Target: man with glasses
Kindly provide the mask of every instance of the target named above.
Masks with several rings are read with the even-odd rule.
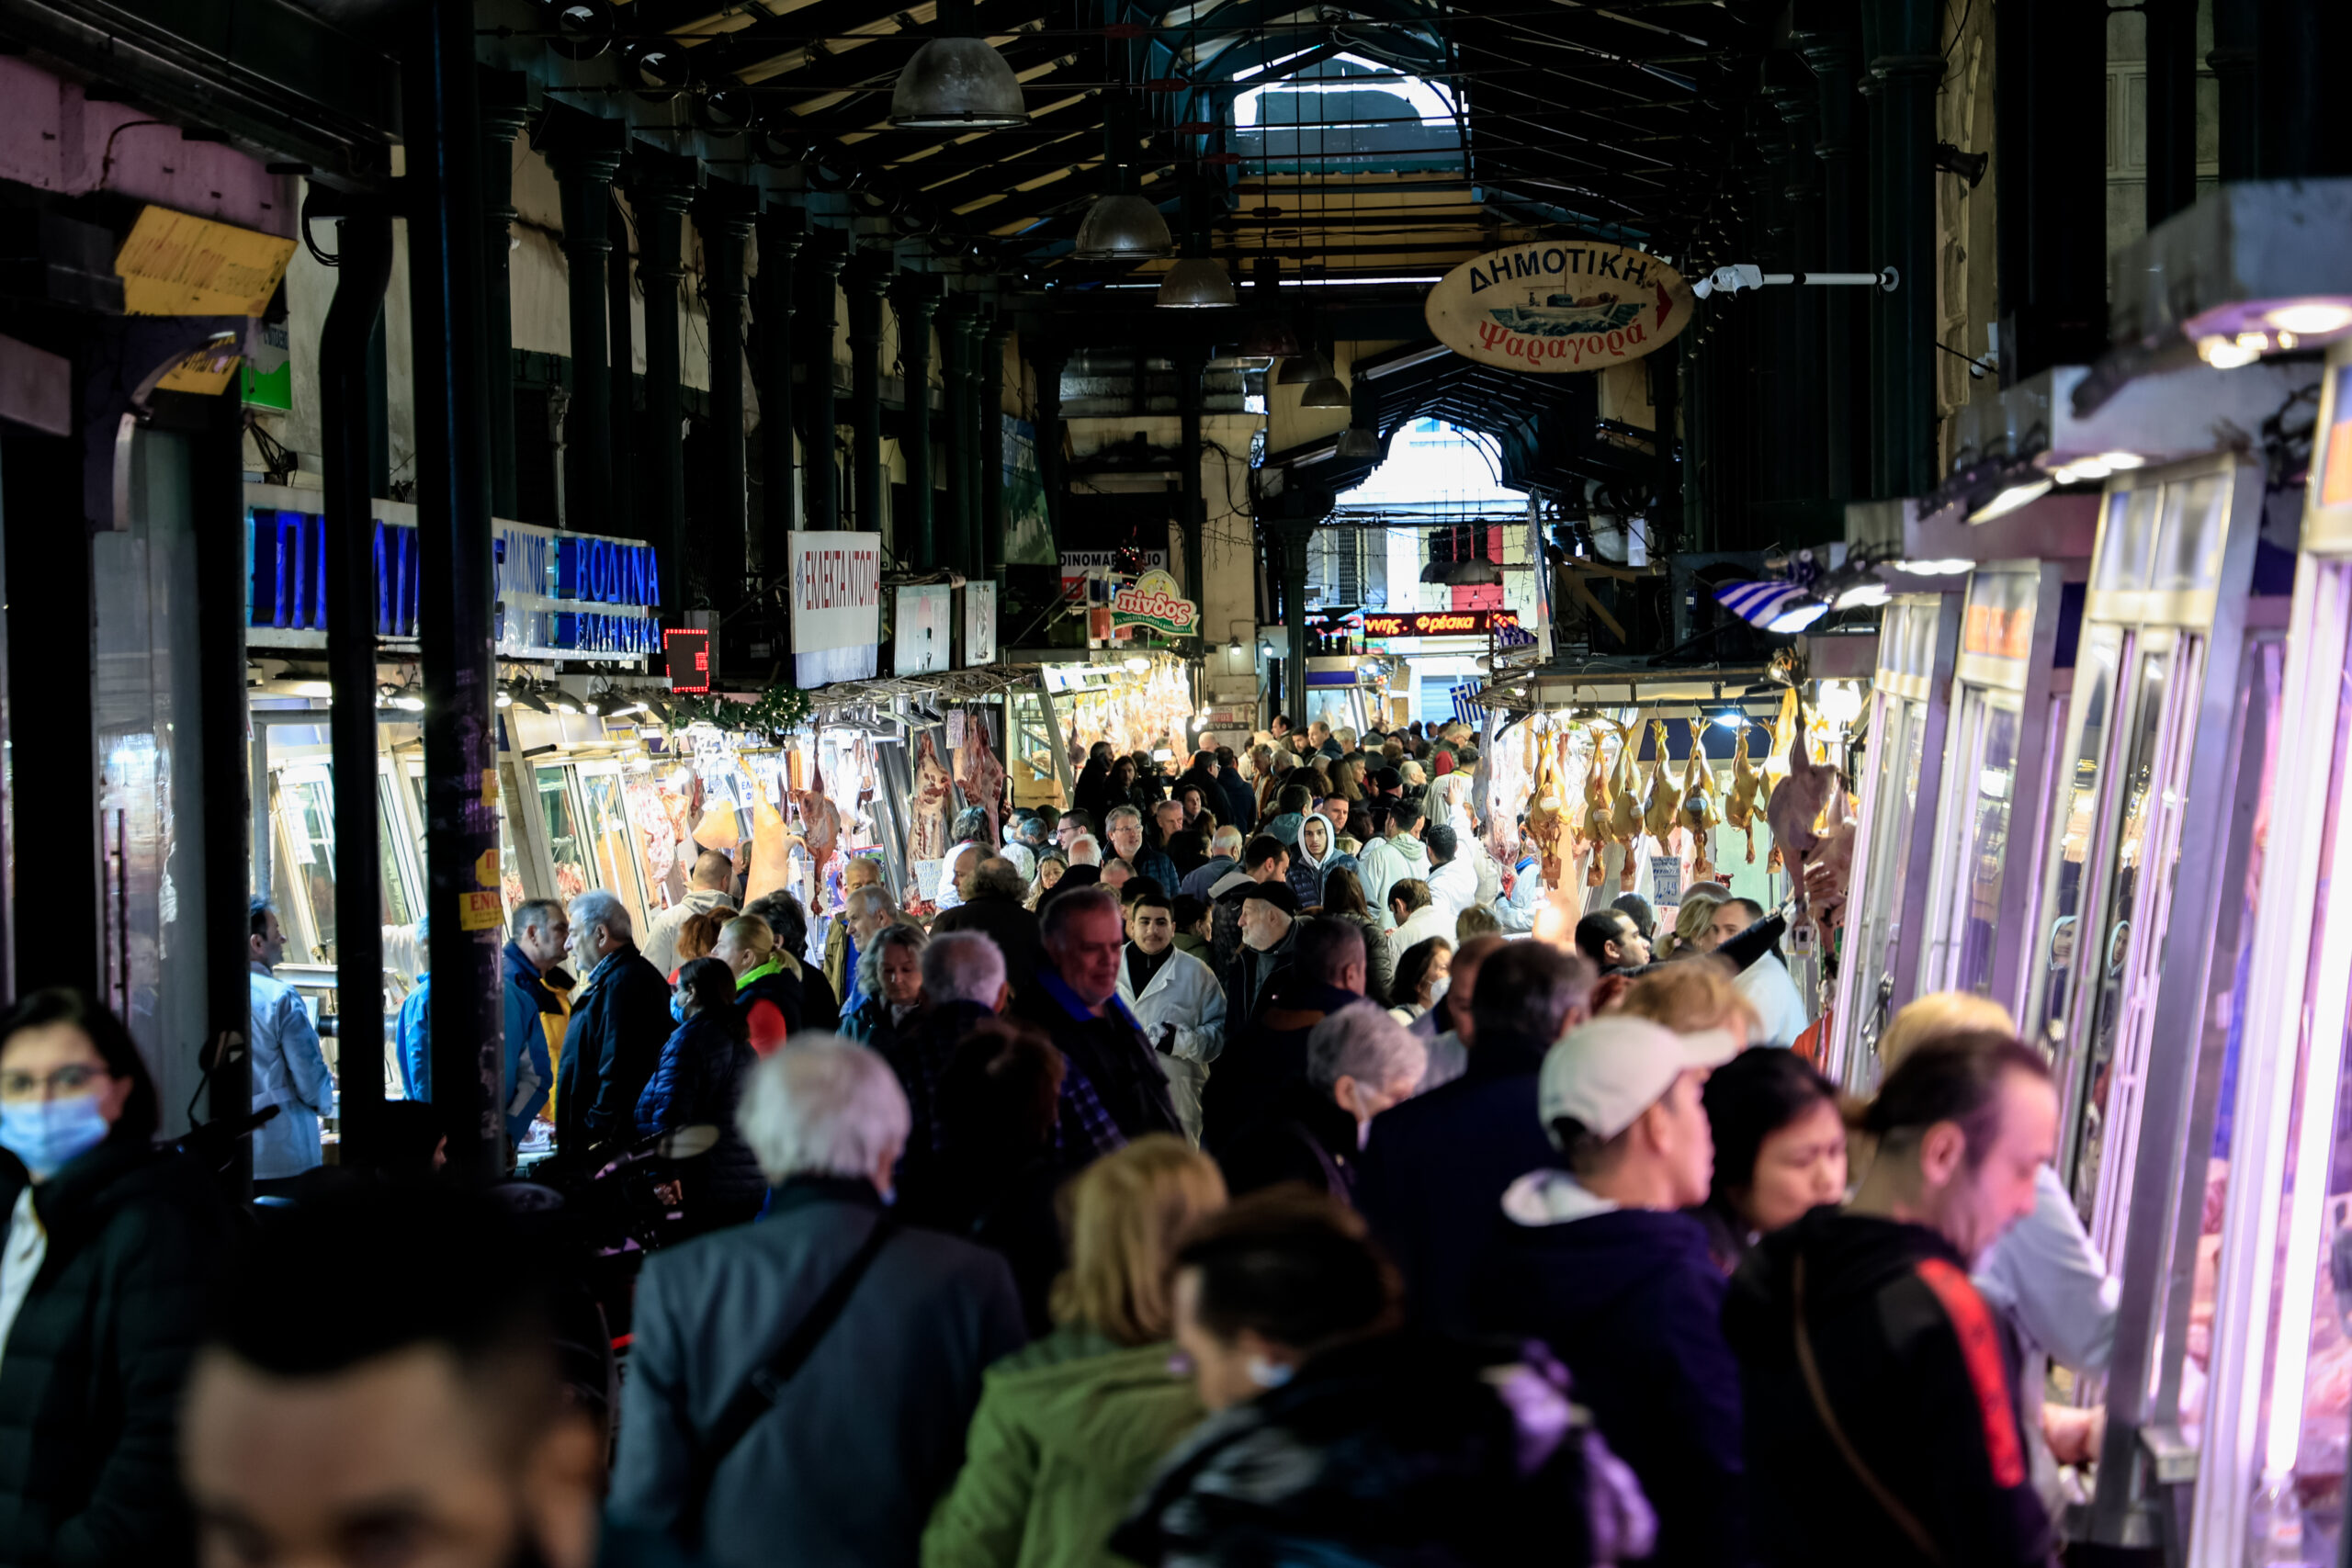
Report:
[[[255,896],[249,902],[249,994],[253,1111],[277,1105],[279,1113],[254,1132],[253,1142],[254,1188],[260,1194],[284,1193],[302,1175],[323,1163],[320,1118],[334,1111],[334,1084],[309,1010],[292,987],[276,979],[273,969],[283,959],[288,941],[277,914],[265,898]]]
[[[510,919],[510,939],[503,951],[503,1087],[505,1098],[501,1109],[510,1141],[518,1145],[528,1135],[534,1117],[546,1108],[570,1011],[568,996],[574,984],[570,976],[557,973],[570,942],[571,927],[563,903],[554,899],[533,899],[518,907]]]

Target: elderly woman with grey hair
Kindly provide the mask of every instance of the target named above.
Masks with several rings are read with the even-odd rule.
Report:
[[[1360,1001],[1329,1013],[1307,1035],[1307,1077],[1282,1091],[1261,1120],[1223,1150],[1219,1157],[1228,1186],[1236,1195],[1286,1182],[1303,1182],[1352,1204],[1358,1157],[1374,1115],[1413,1096],[1427,1068],[1427,1043],[1374,1002]]]
[[[844,1037],[886,1053],[900,1028],[920,1010],[923,1000],[921,958],[930,938],[922,927],[906,920],[884,926],[862,945],[857,969],[857,986],[863,995],[859,1005],[844,1019],[841,1032]]]
[[[608,1507],[616,1523],[696,1540],[712,1562],[915,1563],[924,1523],[958,1469],[985,1367],[1026,1340],[1014,1280],[1002,1258],[956,1236],[892,1224],[885,1202],[910,1122],[896,1075],[877,1054],[831,1034],[798,1035],[751,1070],[738,1122],[773,1193],[765,1218],[653,1256],[636,1290],[631,1360]],[[766,1397],[746,1407],[740,1424],[717,1416],[758,1375]],[[776,1365],[782,1325],[808,1345],[793,1371]]]

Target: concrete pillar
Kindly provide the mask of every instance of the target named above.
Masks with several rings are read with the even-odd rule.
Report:
[[[900,274],[890,294],[899,330],[901,368],[905,385],[900,446],[906,463],[909,501],[907,525],[899,534],[901,558],[925,563],[938,559],[933,475],[930,389],[933,321],[941,302],[936,280],[927,274]]]
[[[759,530],[758,575],[767,581],[786,570],[787,534],[796,527],[797,490],[795,464],[796,394],[794,377],[797,345],[794,332],[797,261],[808,238],[806,214],[795,197],[787,201],[773,198],[758,220],[760,270],[757,293],[758,390],[761,412],[763,503]]]
[[[630,152],[623,175],[635,212],[640,254],[638,276],[645,304],[647,438],[642,454],[644,514],[659,558],[665,618],[672,620],[688,605],[691,582],[685,570],[686,532],[684,491],[682,364],[679,287],[684,277],[681,224],[701,183],[702,168],[695,160],[639,149]]]
[[[836,456],[838,412],[833,373],[832,346],[837,318],[835,284],[848,258],[845,237],[838,231],[822,231],[803,254],[799,280],[802,290],[803,398],[807,420],[804,528],[828,531],[842,526],[839,469]]]
[[[887,254],[880,257],[862,256],[850,263],[842,276],[847,301],[852,386],[852,492],[855,527],[879,533],[884,512],[885,469],[882,457],[881,371],[880,358],[882,300],[888,280]]]
[[[608,363],[606,268],[612,246],[607,220],[611,205],[610,187],[619,167],[624,126],[579,115],[552,116],[542,126],[546,154],[560,185],[568,277],[572,393],[565,416],[565,493],[567,525],[584,532],[613,533],[616,522],[611,451],[613,379]]]

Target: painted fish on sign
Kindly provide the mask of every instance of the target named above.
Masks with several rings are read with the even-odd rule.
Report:
[[[1635,250],[1589,243],[1555,242],[1516,247],[1465,262],[1432,287],[1424,305],[1431,333],[1456,353],[1481,364],[1536,373],[1599,370],[1644,356],[1675,338],[1690,320],[1695,302],[1686,281],[1663,261]]]

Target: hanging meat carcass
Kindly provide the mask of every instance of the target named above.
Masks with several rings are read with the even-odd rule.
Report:
[[[939,758],[931,730],[917,731],[912,795],[909,804],[909,836],[908,853],[910,864],[943,859],[948,850],[953,784],[950,773]]]
[[[1790,773],[1773,790],[1765,808],[1776,852],[1797,891],[1796,900],[1800,917],[1807,906],[1804,886],[1808,858],[1822,841],[1815,827],[1839,787],[1838,771],[1828,763],[1815,763],[1808,757],[1802,707],[1795,712],[1788,759]]]
[[[988,742],[986,723],[977,716],[968,716],[964,730],[965,739],[961,759],[962,772],[959,780],[966,801],[983,808],[989,819],[990,845],[1001,842],[1001,815],[1005,773]]]

